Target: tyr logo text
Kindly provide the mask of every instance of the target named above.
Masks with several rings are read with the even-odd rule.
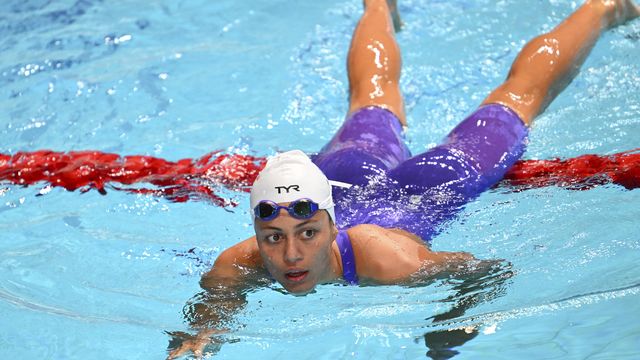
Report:
[[[300,192],[299,187],[299,185],[292,185],[288,186],[276,186],[275,188],[278,192],[278,194],[280,194],[284,191],[286,191],[286,193],[288,193],[292,190],[296,190],[294,191]]]

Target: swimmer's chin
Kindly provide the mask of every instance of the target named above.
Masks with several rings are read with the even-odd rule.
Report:
[[[316,286],[315,285],[307,289],[301,288],[303,289],[290,288],[283,285],[283,286],[287,292],[288,293],[294,296],[300,297],[308,295],[316,292],[315,288]]]

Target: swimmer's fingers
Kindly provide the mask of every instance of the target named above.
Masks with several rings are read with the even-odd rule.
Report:
[[[512,270],[512,265],[510,262],[503,259],[494,259],[492,260],[479,260],[475,263],[473,267],[475,272],[484,276],[493,277],[498,276],[507,277],[511,277],[513,274]]]
[[[168,356],[167,360],[175,359],[191,352],[198,358],[202,357],[202,352],[207,343],[203,341],[197,340],[185,340],[179,347],[171,351]]]
[[[202,357],[204,349],[211,341],[211,336],[217,334],[222,334],[228,332],[228,329],[207,329],[199,331],[196,336],[182,332],[167,333],[172,336],[174,340],[178,339],[182,339],[181,343],[169,353],[167,360],[174,359],[185,355],[191,352],[198,359]]]

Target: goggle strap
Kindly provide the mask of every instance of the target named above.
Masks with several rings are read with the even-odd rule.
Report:
[[[330,180],[329,179],[329,183],[332,187],[333,186],[344,188],[348,188],[347,189],[352,187],[354,185],[347,183],[338,181]]]
[[[326,209],[332,207],[336,206],[335,205],[333,202],[332,197],[328,197],[323,201],[318,203],[319,210],[320,209]]]

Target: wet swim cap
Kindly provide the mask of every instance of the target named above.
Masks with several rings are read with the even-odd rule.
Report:
[[[259,174],[251,189],[250,200],[251,209],[255,208],[261,200],[268,200],[278,203],[286,203],[303,198],[307,198],[317,203],[320,209],[326,209],[334,223],[336,222],[331,184],[348,187],[351,185],[335,182],[330,182],[324,174],[311,160],[306,154],[299,150],[294,150],[279,154],[269,159],[265,167]]]

